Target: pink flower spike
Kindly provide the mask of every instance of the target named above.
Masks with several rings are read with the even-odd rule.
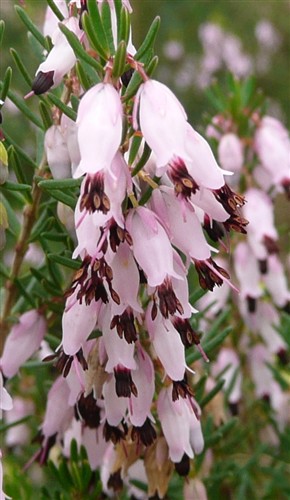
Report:
[[[36,310],[30,310],[20,316],[18,323],[13,326],[5,342],[3,354],[0,360],[0,366],[4,375],[10,378],[14,376],[18,371],[22,364],[26,362],[39,348],[44,336],[46,332],[46,322],[43,316]]]
[[[78,138],[81,160],[75,172],[74,177],[78,177],[86,173],[93,174],[104,169],[110,169],[113,159],[121,143],[122,131],[122,122],[123,110],[119,94],[111,84],[107,83],[99,83],[90,89],[83,97],[79,106],[77,119],[78,133]]]

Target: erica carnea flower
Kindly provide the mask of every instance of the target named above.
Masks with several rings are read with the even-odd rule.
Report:
[[[36,72],[35,78],[32,85],[32,91],[37,95],[44,93],[52,87],[56,87],[61,83],[62,79],[73,67],[76,61],[76,57],[73,50],[67,40],[65,36],[57,26],[51,37],[53,45],[53,47],[47,56],[44,62],[41,63]],[[74,17],[70,17],[62,23],[79,38],[82,36],[82,31],[79,27],[78,19]]]
[[[8,336],[5,344],[3,353],[0,359],[0,367],[4,375],[9,378],[14,376],[25,361],[26,361],[37,351],[46,332],[46,322],[43,316],[36,310],[31,310],[20,316],[18,323],[13,326]]]
[[[272,184],[277,187],[280,186],[285,189],[286,192],[289,193],[290,179],[290,142],[289,135],[286,129],[280,121],[270,116],[264,116],[261,121],[257,129],[255,136],[255,148],[263,167],[270,176]]]
[[[100,83],[91,88],[84,96],[81,101],[78,111],[77,123],[78,129],[78,141],[80,149],[81,160],[75,173],[75,178],[85,173],[93,174],[98,172],[103,169],[110,169],[114,157],[121,143],[122,129],[122,118],[123,112],[120,97],[115,88],[110,83]]]

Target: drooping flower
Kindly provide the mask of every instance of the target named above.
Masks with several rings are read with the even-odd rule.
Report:
[[[69,356],[76,354],[83,346],[85,342],[96,325],[98,314],[100,307],[100,303],[93,301],[91,303],[87,304],[83,302],[80,303],[77,297],[79,290],[77,287],[76,291],[67,299],[66,306],[62,319],[62,328],[63,334],[62,341],[64,352]]]
[[[173,262],[173,250],[168,235],[155,214],[147,208],[141,206],[136,209],[131,211],[128,216],[126,222],[126,226],[132,238],[134,256],[141,268],[144,272],[147,279],[148,284],[153,287],[161,284],[167,276],[170,276],[178,278],[179,276],[174,269]]]
[[[58,22],[60,21],[48,5],[45,12],[45,17],[43,26],[42,31],[44,36],[48,36],[52,37],[54,32],[58,27]],[[67,5],[65,0],[56,0],[55,3],[60,11],[63,15],[66,19],[69,15]]]
[[[133,124],[135,129],[138,129],[138,122],[140,123],[140,127],[146,141],[155,154],[157,167],[158,169],[166,166],[174,156],[179,156],[183,157],[185,152],[185,142],[187,123],[187,116],[184,109],[178,100],[168,87],[158,81],[150,79],[143,83],[140,87],[136,97],[133,115],[134,119]],[[154,116],[154,120],[152,122],[152,116]]]
[[[52,34],[52,39],[53,47],[46,58],[44,62],[41,63],[36,72],[35,78],[32,84],[32,89],[34,94],[38,95],[46,92],[49,88],[58,86],[61,82],[63,78],[73,67],[76,61],[76,57],[74,52],[66,38],[58,27]],[[71,17],[62,23],[79,38],[81,37],[83,32],[79,27],[78,19],[74,17]]]
[[[230,390],[228,397],[229,403],[234,404],[238,403],[241,399],[242,393],[241,387],[242,379],[240,368],[240,363],[239,358],[237,354],[233,348],[223,347],[220,351],[218,355],[217,359],[213,366],[212,374],[216,376],[223,371],[222,377],[221,377],[224,382],[223,390]]]
[[[157,404],[157,408],[163,432],[169,447],[169,456],[172,461],[177,463],[180,462],[185,454],[189,457],[193,459],[194,453],[198,454],[202,452],[204,444],[198,412],[198,407],[195,401],[192,401],[188,398],[180,398],[175,401],[172,400],[172,387],[169,387],[160,391]]]
[[[6,389],[3,384],[3,376],[1,370],[0,373],[0,418],[2,418],[2,410],[7,411],[11,410],[13,407],[13,401],[10,395]]]
[[[277,244],[278,236],[274,221],[274,209],[273,204],[268,195],[259,189],[251,188],[245,194],[247,202],[243,208],[244,215],[249,222],[247,229],[248,235],[248,241],[255,255],[258,260],[263,260],[267,259],[268,254],[277,253],[278,249]]]
[[[238,136],[233,133],[229,133],[222,136],[218,146],[218,155],[219,161],[222,167],[226,170],[232,171],[236,173],[240,172],[244,162],[243,146]]]
[[[119,94],[111,84],[107,83],[99,83],[90,89],[83,97],[79,105],[77,118],[78,138],[81,160],[75,172],[74,177],[78,177],[86,173],[94,174],[104,169],[110,169],[113,160],[121,143],[122,129],[122,117],[123,113],[122,106]]]
[[[158,311],[155,318],[152,320],[152,307],[149,306],[146,312],[146,324],[154,349],[164,368],[168,376],[173,380],[177,381],[183,379],[186,366],[185,353],[185,349],[179,334],[177,330],[174,327],[170,320],[166,320]]]
[[[288,133],[286,129],[280,121],[270,116],[264,116],[261,121],[255,135],[255,149],[263,166],[269,173],[275,186],[280,185],[289,193],[290,179],[290,141]]]
[[[67,144],[63,136],[60,126],[56,125],[52,125],[45,133],[44,146],[48,164],[54,179],[60,179],[69,178],[72,176],[71,167],[71,163],[70,156],[68,151]]]
[[[18,323],[13,326],[6,340],[3,353],[0,362],[0,366],[4,375],[10,378],[14,376],[22,365],[37,351],[46,332],[46,322],[43,316],[36,310],[30,310],[20,316]]]

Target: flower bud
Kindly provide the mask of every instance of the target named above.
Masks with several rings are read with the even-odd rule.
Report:
[[[11,378],[17,373],[22,364],[26,362],[36,351],[38,349],[46,331],[46,323],[44,318],[39,314],[37,310],[30,310],[20,316],[18,323],[13,326],[5,342],[3,354],[0,360],[1,369],[5,376]]]
[[[219,143],[218,150],[218,155],[219,161],[221,165],[225,170],[229,170],[234,172],[238,172],[241,170],[244,161],[242,144],[238,137],[233,133],[224,134]]]
[[[8,170],[8,158],[6,149],[2,142],[0,142],[0,185],[5,183],[7,181],[9,173]]]
[[[71,177],[71,163],[67,145],[62,134],[60,126],[53,125],[45,132],[44,147],[48,164],[54,179],[62,179]]]
[[[8,217],[6,209],[2,203],[0,201],[0,250],[4,248],[6,243],[6,237],[5,232],[6,230],[9,226],[8,221]]]

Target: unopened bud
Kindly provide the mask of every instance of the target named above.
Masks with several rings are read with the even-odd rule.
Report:
[[[4,184],[7,180],[8,178],[8,158],[6,149],[2,142],[0,142],[0,184]]]

